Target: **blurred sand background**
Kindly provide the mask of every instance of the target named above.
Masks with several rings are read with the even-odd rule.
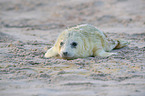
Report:
[[[0,96],[145,96],[145,0],[0,0]],[[131,44],[127,47],[120,49],[111,51],[119,53],[118,55],[105,58],[93,57],[84,58],[80,58],[73,60],[66,60],[55,58],[49,58],[47,59],[43,57],[46,50],[52,47],[59,33],[65,29],[72,26],[79,24],[83,24],[85,23],[91,24],[97,27],[101,30],[105,32],[110,38],[116,38],[125,40],[130,41]]]

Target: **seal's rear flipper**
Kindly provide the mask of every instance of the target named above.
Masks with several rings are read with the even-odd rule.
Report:
[[[53,46],[52,48],[51,48],[45,53],[44,57],[48,58],[51,57],[58,55],[58,54],[54,48]]]
[[[118,44],[115,48],[115,49],[125,47],[129,45],[131,43],[126,41],[121,40],[117,40]]]

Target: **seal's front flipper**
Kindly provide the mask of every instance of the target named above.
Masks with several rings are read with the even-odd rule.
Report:
[[[107,57],[112,55],[116,55],[118,53],[112,53],[106,52],[103,50],[97,50],[94,55],[95,56],[103,57]]]
[[[58,54],[54,47],[51,48],[46,52],[44,57],[48,58],[51,57],[58,55]]]
[[[118,41],[118,45],[114,48],[120,48],[125,47],[131,43],[126,41],[120,40],[116,40]]]

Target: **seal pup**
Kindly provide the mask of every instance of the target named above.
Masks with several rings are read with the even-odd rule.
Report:
[[[126,46],[130,43],[129,42],[120,40],[114,40],[107,37],[107,35],[95,27],[95,26],[87,24],[83,24],[75,27],[69,28],[63,31],[58,37],[53,47],[51,48],[46,52],[44,57],[48,58],[51,57],[59,55],[62,58],[67,59],[71,59],[85,57],[94,56],[107,57],[117,53],[112,53],[108,52],[110,51],[117,48],[121,48]]]

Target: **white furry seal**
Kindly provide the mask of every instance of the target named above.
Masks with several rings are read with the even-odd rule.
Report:
[[[57,39],[53,47],[48,50],[45,55],[46,58],[55,56],[60,55],[60,57],[64,58],[65,59],[72,59],[80,57],[96,56],[105,57],[109,56],[116,53],[110,53],[108,52],[115,48],[121,48],[127,46],[129,43],[125,41],[117,40],[113,40],[108,38],[103,32],[99,30],[95,27],[91,25],[87,24],[82,24],[84,25],[78,25],[78,26],[67,29],[62,32]]]

